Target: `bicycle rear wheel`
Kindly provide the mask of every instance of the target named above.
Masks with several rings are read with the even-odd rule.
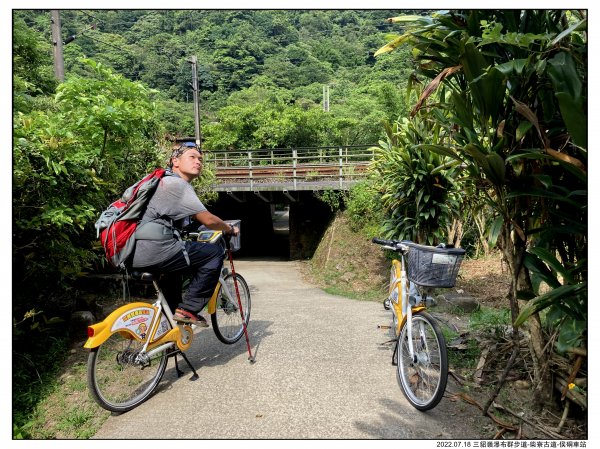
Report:
[[[410,357],[408,342],[408,327],[405,323],[401,330],[397,347],[397,378],[403,393],[410,403],[418,410],[424,411],[434,408],[440,401],[445,391],[448,373],[447,351],[444,338],[438,325],[428,313],[421,312],[412,316],[412,342],[415,355],[415,360]]]
[[[211,320],[215,334],[220,341],[226,344],[232,344],[238,341],[242,337],[244,330],[244,322],[247,325],[249,321],[251,305],[250,292],[247,284],[241,275],[236,273],[237,284],[244,315],[244,321],[243,320],[239,308],[234,281],[233,273],[229,273],[224,279],[226,286],[232,296],[232,302],[228,299],[222,288],[217,299],[216,310],[211,316]]]
[[[93,349],[89,355],[87,375],[88,386],[93,397],[100,406],[109,411],[120,413],[131,410],[147,399],[153,392],[158,385],[165,371],[167,363],[167,350],[161,351],[150,359],[140,357],[140,351],[144,343],[137,340],[125,333],[115,333],[98,347]]]

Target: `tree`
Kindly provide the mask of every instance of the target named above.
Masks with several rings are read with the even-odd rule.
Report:
[[[17,19],[14,24],[13,31],[13,72],[14,100],[14,111],[27,112],[32,108],[36,107],[36,99],[42,99],[54,90],[58,82],[54,76],[49,44],[41,39],[39,35],[34,32],[28,27],[23,19]]]
[[[96,254],[90,250],[95,237],[91,226],[100,210],[110,203],[130,184],[158,162],[157,142],[159,129],[156,125],[149,91],[139,83],[132,83],[98,64],[88,61],[91,71],[90,78],[82,79],[72,77],[59,86],[52,111],[32,111],[28,114],[18,113],[14,120],[13,149],[13,282],[16,298],[14,310],[17,314],[34,307],[49,308],[53,295],[59,295],[67,284],[85,268],[91,267],[96,261]]]
[[[534,10],[479,10],[444,12],[431,17],[407,16],[390,20],[407,24],[406,33],[397,37],[378,52],[386,52],[405,44],[413,45],[420,75],[432,79],[413,109],[412,115],[426,115],[437,121],[453,139],[450,144],[435,146],[422,146],[423,150],[433,151],[456,159],[465,164],[495,215],[490,234],[497,237],[513,278],[509,299],[514,330],[513,360],[517,350],[517,328],[528,316],[533,343],[537,396],[540,404],[547,400],[551,384],[548,379],[546,343],[540,327],[539,311],[551,307],[547,325],[558,327],[562,340],[585,347],[585,327],[580,324],[587,322],[587,171],[587,86],[585,77],[587,56],[585,12]],[[541,280],[545,281],[553,291],[533,299]],[[529,302],[519,315],[520,298],[528,298]],[[535,279],[532,286],[530,272]],[[435,103],[426,103],[434,97]]]

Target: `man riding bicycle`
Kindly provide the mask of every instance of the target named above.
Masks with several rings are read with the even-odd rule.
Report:
[[[176,308],[173,318],[177,321],[208,327],[206,320],[199,314],[208,302],[217,284],[225,255],[221,246],[202,242],[180,240],[178,231],[189,225],[193,219],[210,229],[224,232],[229,235],[238,235],[240,229],[230,225],[208,211],[196,194],[190,183],[201,174],[203,159],[202,151],[192,142],[186,142],[174,149],[170,159],[168,175],[161,179],[156,191],[149,202],[136,234],[136,247],[131,266],[137,270],[162,273],[159,284],[171,308]],[[182,298],[182,275],[190,272],[192,276],[186,295]]]

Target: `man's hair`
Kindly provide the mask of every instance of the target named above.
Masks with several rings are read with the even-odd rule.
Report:
[[[189,142],[184,142],[179,146],[174,148],[168,162],[168,167],[172,169],[173,163],[173,158],[180,157],[183,153],[189,149],[195,149],[202,153],[202,150],[193,142],[191,142],[187,141]]]

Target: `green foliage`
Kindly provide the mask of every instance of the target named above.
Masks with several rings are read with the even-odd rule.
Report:
[[[463,187],[459,180],[460,171],[452,159],[420,147],[421,143],[433,141],[439,136],[439,131],[430,126],[430,122],[404,119],[388,130],[388,140],[380,143],[380,147],[376,149],[372,177],[375,188],[380,192],[382,205],[386,213],[383,229],[387,238],[406,239],[425,244],[436,244],[442,241],[447,241],[446,228],[460,212],[459,190]]]
[[[289,93],[280,89],[258,86],[241,91],[230,98],[229,105],[220,110],[217,123],[204,127],[205,147],[209,149],[281,148],[319,146],[329,118],[319,109],[313,108],[305,109],[286,101],[286,95],[289,99]]]
[[[351,188],[346,204],[346,214],[349,221],[350,229],[355,232],[360,232],[368,238],[379,236],[381,227],[384,220],[384,214],[382,209],[380,196],[376,190],[372,181],[366,180],[358,183]]]
[[[328,189],[330,190],[316,191],[315,190],[314,194],[319,200],[327,204],[330,208],[333,213],[339,210],[343,207],[347,197],[347,192],[340,190],[336,190]]]
[[[431,80],[412,113],[435,120],[451,139],[445,146],[431,146],[430,150],[454,158],[464,164],[494,214],[489,231],[502,248],[513,278],[513,320],[519,325],[532,314],[550,307],[552,324],[569,328],[561,341],[576,342],[583,341],[587,306],[587,96],[586,67],[587,53],[585,12],[553,10],[471,10],[443,12],[429,18],[406,16],[407,31],[378,52],[386,52],[405,44],[411,45],[418,61],[420,74]],[[515,303],[522,267],[521,261],[528,246],[532,252],[525,257],[526,268],[545,278],[554,291],[546,293],[521,291],[521,297],[534,297],[517,320]],[[437,103],[425,106],[431,96]],[[550,272],[561,275],[550,280]]]
[[[13,266],[15,270],[15,288],[18,296],[41,299],[51,291],[46,285],[53,289],[60,288],[64,279],[72,278],[93,262],[94,256],[89,250],[91,226],[99,211],[135,179],[158,162],[155,150],[153,112],[147,90],[140,85],[127,80],[90,61],[90,68],[94,70],[94,77],[85,79],[73,78],[61,85],[55,99],[57,112],[52,114],[40,111],[15,115],[13,158]]]
[[[222,149],[233,143],[237,149],[246,148],[248,138],[253,146],[288,145],[274,142],[292,141],[321,146],[376,143],[381,137],[380,121],[393,120],[405,112],[406,106],[396,86],[404,81],[411,69],[406,51],[375,60],[371,54],[383,42],[385,30],[380,23],[392,13],[384,10],[315,11],[273,10],[97,10],[91,11],[65,10],[60,12],[64,36],[77,36],[64,49],[66,77],[87,76],[88,68],[80,62],[82,57],[91,58],[129,79],[143,81],[147,86],[162,91],[161,101],[168,102],[168,110],[162,109],[161,119],[171,135],[188,136],[193,132],[191,101],[192,96],[189,56],[197,55],[203,134],[207,134],[212,148]],[[281,123],[275,128],[266,126],[255,139],[240,135],[228,122],[229,111],[220,112],[232,94],[264,84],[276,90],[292,123]],[[51,28],[48,10],[21,10],[13,13],[40,36]],[[322,85],[330,85],[330,114],[322,114]],[[302,137],[285,139],[272,133],[302,132]],[[276,119],[283,112],[270,104],[271,113]],[[221,123],[225,131],[207,129]],[[255,126],[269,125],[265,120],[257,120]],[[52,74],[52,63],[48,61],[48,73]],[[304,112],[289,109],[295,105]],[[186,117],[178,111],[190,111]],[[47,37],[44,45],[49,49]]]
[[[473,338],[466,339],[466,349],[454,350],[451,345],[448,349],[448,353],[449,365],[454,369],[474,369],[476,366],[481,354],[481,350],[477,340]],[[447,342],[452,342],[452,338],[445,337]],[[441,330],[445,331],[446,327]]]
[[[505,334],[510,326],[510,310],[505,308],[503,309],[498,309],[486,307],[481,307],[470,315],[469,324],[470,329],[474,331],[484,331],[488,333]]]
[[[92,246],[96,240],[92,225],[100,211],[136,179],[158,163],[157,134],[160,129],[154,119],[154,110],[149,91],[140,84],[129,81],[93,61],[85,61],[89,71],[87,78],[72,77],[58,88],[56,96],[45,100],[50,107],[43,110],[15,111],[13,125],[13,365],[16,436],[26,436],[28,417],[37,401],[47,393],[46,380],[63,358],[68,333],[63,324],[74,306],[74,295],[68,293],[73,281],[83,270],[96,266],[99,254]],[[26,94],[17,92],[16,97]]]
[[[15,19],[13,26],[13,79],[14,99],[13,110],[25,113],[35,107],[43,96],[53,92],[56,85],[56,79],[54,78],[52,62],[50,58],[50,46],[39,35],[29,28],[22,19]]]

